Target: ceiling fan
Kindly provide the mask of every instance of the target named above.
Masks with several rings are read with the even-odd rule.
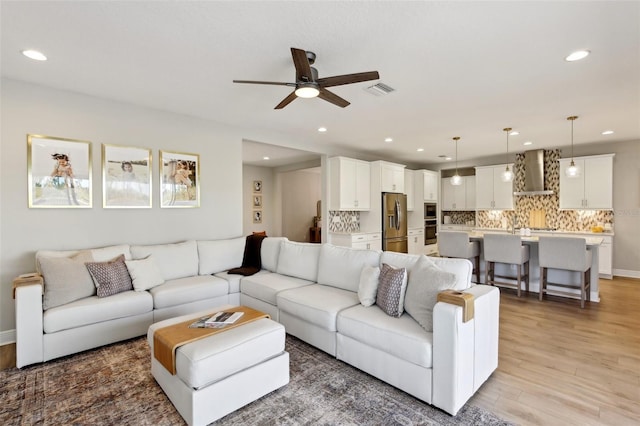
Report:
[[[239,80],[233,80],[234,83],[277,85],[295,87],[295,90],[291,93],[278,104],[274,109],[282,109],[298,97],[308,98],[317,97],[343,108],[351,103],[325,88],[379,79],[379,73],[375,71],[341,75],[322,78],[318,78],[318,73],[317,69],[310,66],[315,63],[316,56],[313,52],[295,48],[291,48],[291,51],[296,72],[296,79],[295,83],[261,81]]]

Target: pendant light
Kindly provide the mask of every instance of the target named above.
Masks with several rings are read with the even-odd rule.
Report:
[[[574,121],[579,117],[577,116],[570,116],[566,119],[571,121],[571,162],[569,168],[565,169],[565,173],[566,177],[571,178],[576,178],[580,176],[580,169],[576,166],[574,162],[573,147],[573,125]]]
[[[502,172],[501,176],[501,180],[504,182],[512,182],[514,178],[514,173],[510,170],[509,165],[509,158],[508,154],[509,150],[509,133],[511,132],[512,128],[508,127],[503,129],[506,133],[507,137],[507,141],[506,160],[507,163],[505,171]]]
[[[454,186],[458,186],[462,184],[462,179],[460,175],[458,173],[458,154],[457,150],[458,146],[458,140],[461,138],[456,136],[457,137],[452,137],[455,142],[455,146],[456,146],[455,150],[456,170],[455,175],[450,178],[450,184]]]

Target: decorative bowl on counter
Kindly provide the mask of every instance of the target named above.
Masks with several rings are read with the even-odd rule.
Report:
[[[596,233],[601,233],[605,230],[604,229],[602,226],[594,226],[591,228],[591,232]]]

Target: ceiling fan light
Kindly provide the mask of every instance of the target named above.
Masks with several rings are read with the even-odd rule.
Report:
[[[300,85],[295,91],[296,96],[303,98],[313,98],[318,96],[319,95],[319,91],[315,86],[311,85]]]

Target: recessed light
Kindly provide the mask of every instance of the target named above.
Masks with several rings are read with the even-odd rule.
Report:
[[[531,141],[525,141],[523,144],[523,145],[528,146],[533,144],[533,142]]]
[[[270,157],[266,156],[265,157],[264,155],[263,160],[270,160]]]
[[[418,147],[417,152],[423,152],[424,150],[424,148],[419,148]]]
[[[387,143],[389,143],[393,142],[393,139],[389,137],[388,137],[383,140]]]
[[[327,131],[327,128],[325,127],[320,127],[316,130],[319,132],[323,133]]]
[[[452,159],[453,158],[448,156],[446,157],[445,158],[446,161],[451,161]]]
[[[590,50],[580,50],[573,52],[564,59],[569,62],[576,61],[586,58],[590,53]]]
[[[612,130],[606,130],[602,132],[602,135],[610,135],[614,133],[614,131]]]
[[[508,134],[511,136],[516,136],[520,134],[518,131],[513,131]]]
[[[34,50],[25,50],[21,53],[25,56],[31,59],[39,61],[46,61],[47,57],[42,53],[38,51]]]

